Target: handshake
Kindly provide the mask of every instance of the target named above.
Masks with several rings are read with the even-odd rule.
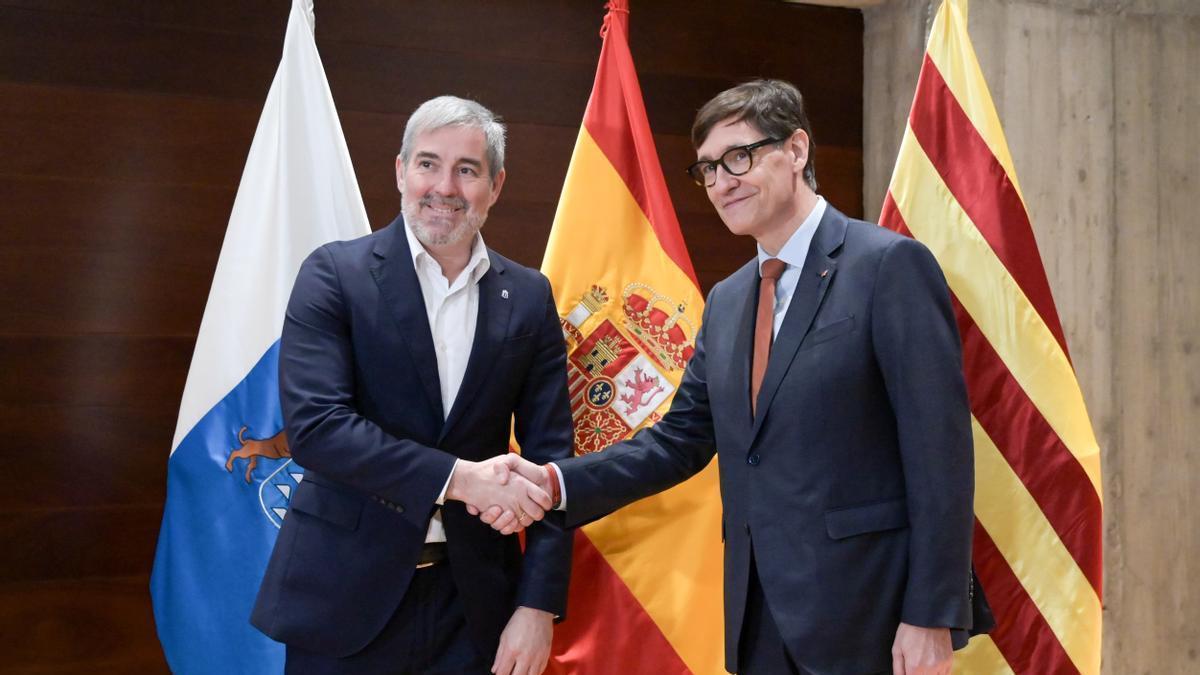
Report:
[[[545,513],[557,505],[552,501],[552,467],[536,465],[513,452],[480,462],[459,460],[446,491],[446,499],[464,502],[470,514],[479,516],[482,521],[505,535],[518,532],[544,517]]]

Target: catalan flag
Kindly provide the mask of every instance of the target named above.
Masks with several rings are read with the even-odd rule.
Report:
[[[597,451],[658,420],[668,407],[690,354],[704,304],[658,161],[628,43],[628,0],[611,0],[602,30],[603,42],[595,82],[566,177],[542,267],[553,286],[568,347],[568,366],[577,453]],[[722,566],[717,468],[715,462],[698,475],[668,491],[635,503],[577,532],[568,619],[557,628],[549,672],[573,674],[723,672]]]
[[[967,0],[944,0],[933,24],[913,103],[881,217],[881,225],[921,240],[937,257],[953,293],[972,412],[976,470],[975,561],[998,625],[990,635],[974,639],[956,664],[965,673],[1099,674],[1101,649],[1102,499],[1099,450],[1077,381],[1002,128],[967,33]]]

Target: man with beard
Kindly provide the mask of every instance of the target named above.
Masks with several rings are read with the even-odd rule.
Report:
[[[540,520],[551,496],[523,479],[501,484],[493,465],[507,452],[511,421],[524,454],[539,463],[568,456],[572,435],[561,330],[549,283],[539,272],[516,264],[486,247],[479,232],[504,183],[504,127],[490,111],[475,102],[445,95],[422,104],[409,118],[395,167],[403,212],[389,227],[356,240],[323,245],[303,263],[289,301],[280,347],[281,401],[293,458],[307,470],[281,529],[252,616],[253,625],[287,646],[287,671],[299,673],[540,673],[548,660],[553,618],[564,615],[572,538],[539,523],[528,529],[524,554],[513,532]],[[498,503],[517,517],[501,535],[467,513]]]

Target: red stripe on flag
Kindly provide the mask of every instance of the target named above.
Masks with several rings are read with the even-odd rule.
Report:
[[[969,314],[952,293],[952,298],[963,348],[964,367],[972,412],[1031,495],[1098,595],[1102,593],[1102,535],[1100,498],[1082,466],[1046,421],[1041,412],[1027,395]],[[912,237],[889,192],[880,221],[886,220],[892,230]]]
[[[910,117],[910,124],[917,140],[955,198],[1031,302],[1069,359],[1069,352],[1027,212],[1014,185],[945,82],[933,61],[926,53]]]
[[[952,298],[964,347],[963,355],[972,410],[979,422],[1030,493],[1098,596],[1102,594],[1102,553],[1101,500],[1085,471],[1014,378],[1002,360],[957,299]]]
[[[625,2],[609,2],[613,8],[605,18],[605,35],[593,88],[584,117],[584,125],[627,186],[649,221],[661,246],[674,263],[699,287],[696,277],[665,182],[650,129],[627,36],[628,11]]]
[[[1078,675],[1079,672],[1030,597],[1001,555],[994,542],[976,519],[974,535],[974,561],[984,592],[998,623],[989,635],[1013,671],[1017,673],[1037,673],[1041,675]]]
[[[561,675],[624,675],[631,672],[690,674],[685,664],[637,599],[583,532],[576,531],[574,547],[574,561],[569,593],[567,619],[555,627],[551,658],[546,673]]]

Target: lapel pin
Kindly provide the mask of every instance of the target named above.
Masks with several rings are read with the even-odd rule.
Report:
[[[501,296],[504,300],[509,298],[509,293],[507,289],[502,289]]]
[[[820,272],[818,276],[822,279],[826,277],[829,271],[827,268]]]

